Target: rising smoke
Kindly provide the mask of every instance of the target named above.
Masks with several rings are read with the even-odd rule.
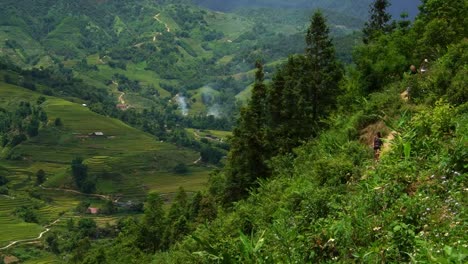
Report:
[[[201,88],[201,96],[203,104],[204,104],[208,107],[207,112],[207,116],[213,116],[217,118],[221,117],[223,113],[222,111],[222,107],[219,103],[215,102],[220,100],[217,100],[217,95],[214,89],[209,85],[205,85],[205,86]]]
[[[178,94],[176,94],[175,99],[178,105],[180,110],[181,110],[183,116],[187,116],[188,115],[188,111],[186,99],[185,97]]]
[[[222,111],[221,106],[219,104],[215,104],[209,107],[207,112],[207,116],[215,116],[213,117],[217,118],[221,117]]]

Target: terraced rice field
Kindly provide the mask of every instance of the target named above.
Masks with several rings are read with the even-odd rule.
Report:
[[[26,223],[22,221],[13,215],[14,210],[19,207],[30,204],[27,199],[15,198],[7,196],[0,196],[0,230],[1,228],[0,237],[0,247],[6,246],[10,241],[21,239],[25,239],[37,237],[40,232],[45,229],[39,225],[32,223]]]
[[[63,260],[57,259],[57,257],[51,254],[41,257],[32,259],[24,262],[24,264],[58,264],[63,263]]]
[[[41,129],[38,136],[23,143],[11,151],[23,158],[21,160],[13,161],[2,159],[0,154],[0,173],[8,178],[9,196],[0,196],[0,248],[12,241],[34,238],[44,231],[44,227],[60,217],[61,221],[53,228],[59,228],[66,223],[68,217],[77,217],[74,210],[80,201],[91,200],[92,205],[98,207],[102,205],[104,199],[69,192],[65,190],[54,190],[49,188],[68,189],[74,188],[70,168],[71,160],[77,157],[84,157],[84,162],[89,168],[89,175],[97,180],[97,192],[114,197],[119,197],[123,200],[143,200],[149,192],[165,193],[168,197],[177,191],[181,185],[189,192],[197,191],[205,188],[210,168],[193,166],[193,162],[198,159],[200,154],[194,151],[158,141],[151,136],[127,125],[118,120],[99,115],[80,105],[54,97],[48,97],[43,106],[49,116],[49,124]],[[35,102],[40,95],[25,89],[0,82],[0,107],[8,108],[13,107],[21,101]],[[30,204],[30,193],[32,189],[37,199],[33,199],[38,204],[37,215],[40,224],[26,223],[13,214],[16,208]],[[36,173],[40,168],[46,172],[47,179],[42,188],[35,185]],[[173,168],[181,162],[189,167],[189,173],[182,175],[173,174]],[[119,216],[105,217],[96,217],[99,225],[115,221]],[[64,125],[59,128],[52,125],[53,121],[57,117],[61,118]],[[89,134],[98,131],[103,132],[105,136],[90,136]],[[55,259],[44,258],[43,263],[54,263]]]
[[[112,157],[106,156],[94,156],[90,158],[85,160],[84,164],[88,166],[89,172],[96,173],[102,173],[107,172],[112,170],[112,169],[109,165],[110,162],[112,162]]]

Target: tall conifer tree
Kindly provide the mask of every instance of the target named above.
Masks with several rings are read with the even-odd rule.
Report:
[[[158,193],[152,193],[148,195],[148,196],[144,206],[144,210],[143,225],[140,227],[138,239],[138,246],[142,249],[147,252],[153,253],[160,249],[162,245],[163,241],[162,240],[165,228],[165,213],[163,207],[164,202]]]
[[[334,47],[330,38],[326,21],[321,12],[316,12],[313,16],[307,33],[306,40],[307,47],[304,55],[291,56],[288,61],[277,73],[269,90],[268,99],[269,118],[267,143],[270,153],[270,157],[282,153],[289,152],[306,140],[317,135],[320,125],[320,120],[326,117],[336,104],[336,98],[339,92],[339,83],[342,77],[342,69],[336,59]]]
[[[252,93],[252,98],[247,107],[241,110],[241,114],[238,125],[234,130],[229,157],[227,169],[227,183],[224,202],[230,202],[239,200],[247,196],[249,189],[255,186],[258,177],[268,177],[268,170],[265,161],[265,133],[266,113],[265,111],[266,87],[264,83],[264,75],[262,63],[257,62],[256,65],[257,70],[255,76],[255,82]]]
[[[339,92],[339,83],[342,78],[342,69],[335,56],[335,49],[329,34],[329,29],[322,13],[318,11],[313,16],[311,20],[311,24],[307,32],[306,39],[306,66],[307,68],[305,76],[308,96],[311,103],[312,122],[317,124],[321,118],[327,115],[331,109],[335,108],[336,102],[336,98]]]
[[[384,33],[390,31],[391,27],[388,23],[391,19],[391,15],[387,12],[387,8],[391,5],[388,0],[375,0],[370,6],[369,14],[370,16],[369,21],[365,23],[363,31],[364,34],[363,39],[363,43],[368,44],[379,32]]]

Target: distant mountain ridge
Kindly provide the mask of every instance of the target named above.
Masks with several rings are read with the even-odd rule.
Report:
[[[307,8],[312,9],[317,8],[330,9],[342,12],[346,12],[346,14],[360,17],[367,16],[369,6],[372,2],[372,0],[319,0],[312,1],[308,0],[227,0],[223,1],[213,0],[193,0],[195,3],[211,9],[222,11],[229,11],[237,8],[246,7],[268,7],[291,8]],[[389,11],[396,20],[402,12],[407,12],[412,19],[417,15],[420,2],[420,0],[391,0],[392,4]]]

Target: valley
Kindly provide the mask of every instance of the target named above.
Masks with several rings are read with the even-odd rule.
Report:
[[[0,15],[0,263],[394,263],[464,263],[466,259],[466,191],[467,161],[466,22],[461,15],[467,7],[462,1],[338,0],[252,0],[248,1],[176,0],[36,0],[3,0]]]

